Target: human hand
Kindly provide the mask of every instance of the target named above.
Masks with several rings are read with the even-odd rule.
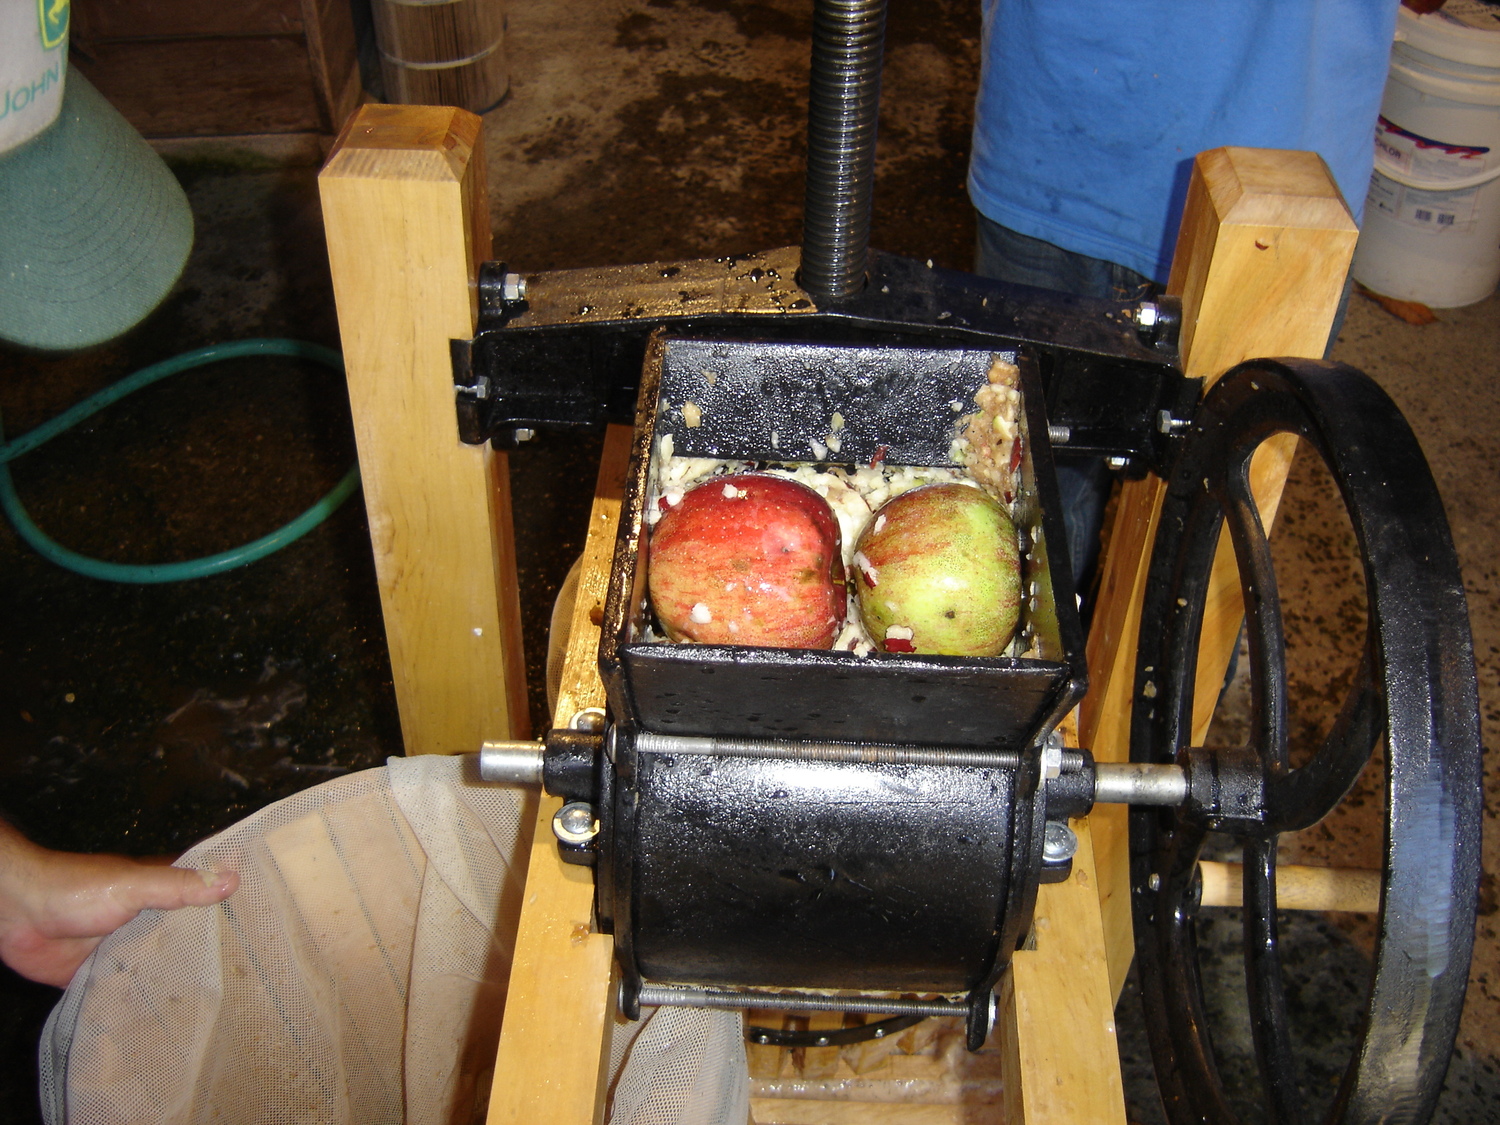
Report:
[[[114,855],[89,855],[54,851],[36,846],[5,822],[0,820],[0,959],[24,977],[64,988],[82,962],[107,935],[145,909],[174,910],[182,907],[211,905],[226,899],[240,884],[235,871],[196,871]]]

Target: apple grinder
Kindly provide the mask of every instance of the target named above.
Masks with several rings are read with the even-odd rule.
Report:
[[[553,824],[563,858],[595,869],[597,926],[614,935],[625,1015],[649,1005],[845,1010],[893,1017],[858,1029],[818,1033],[822,1043],[881,1033],[928,1015],[962,1014],[974,1050],[991,1030],[994,986],[1029,929],[1038,883],[1067,877],[1074,840],[1066,821],[1102,801],[1132,804],[1132,898],[1151,1049],[1173,1121],[1224,1120],[1193,942],[1197,860],[1211,832],[1232,837],[1245,859],[1246,975],[1266,1100],[1284,1108],[1297,1098],[1274,925],[1276,835],[1315,824],[1343,799],[1377,744],[1385,744],[1388,802],[1380,936],[1363,1031],[1339,1095],[1335,1120],[1361,1120],[1366,1108],[1399,1104],[1424,1120],[1440,1088],[1466,988],[1479,873],[1480,761],[1476,688],[1462,582],[1440,501],[1417,442],[1394,405],[1366,375],[1332,362],[1264,359],[1240,365],[1205,393],[1177,365],[1178,306],[1169,299],[1127,304],[1010,286],[868,248],[884,7],[882,0],[820,0],[815,6],[804,245],[755,255],[522,275],[497,262],[481,267],[479,331],[452,347],[462,437],[518,451],[538,432],[634,421],[634,446],[598,654],[610,706],[532,744],[489,744],[480,765],[487,780],[538,783],[567,802]],[[677,455],[777,464],[952,466],[956,404],[970,404],[996,356],[1019,367],[1017,490],[1011,505],[1022,548],[1020,639],[1007,656],[979,657],[664,643],[651,638],[646,569],[653,453],[667,434]],[[1361,551],[1369,608],[1365,654],[1337,724],[1301,765],[1291,766],[1280,609],[1265,531],[1248,488],[1249,457],[1268,435],[1298,433],[1337,480]],[[1107,764],[1063,745],[1056,727],[1087,690],[1083,640],[1059,508],[1055,460],[1098,456],[1123,475],[1158,474],[1168,482],[1142,615],[1129,763]],[[1254,712],[1249,745],[1209,752],[1189,740],[1198,634],[1215,546],[1227,527],[1242,576]],[[837,451],[824,441],[835,412],[845,421]],[[758,1031],[761,1042],[795,1043],[796,1033]]]

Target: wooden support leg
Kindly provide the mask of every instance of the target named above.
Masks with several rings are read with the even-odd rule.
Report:
[[[550,823],[562,801],[543,796],[531,846],[527,883],[487,1119],[489,1125],[584,1125],[602,1120],[610,1033],[615,1014],[612,984],[613,942],[608,936],[592,932],[593,878],[591,869],[561,863]],[[606,703],[597,663],[602,612],[633,434],[628,427],[611,426],[607,434],[588,530],[554,724],[566,727],[575,713]]]
[[[483,740],[524,737],[528,724],[507,460],[487,447],[466,446],[458,440],[449,340],[473,337],[477,312],[476,269],[491,251],[479,117],[454,108],[369,105],[349,120],[320,176],[320,191],[362,477],[404,743],[408,753],[473,753]]]
[[[1185,373],[1211,381],[1245,358],[1285,356],[1322,357],[1333,324],[1358,231],[1324,163],[1313,153],[1223,147],[1199,155],[1195,164],[1167,291],[1183,300],[1182,356]],[[1090,689],[1081,711],[1081,741],[1101,762],[1128,760],[1130,712],[1140,605],[1163,492],[1160,480],[1127,483],[1118,505],[1103,566],[1101,590],[1088,645]],[[1091,818],[1112,989],[1117,996],[1133,954],[1129,895],[1126,808],[1098,808]],[[1194,739],[1201,742],[1238,634],[1241,617],[1237,572],[1227,538],[1221,541],[1211,580],[1197,680]],[[1255,458],[1252,477],[1263,520],[1269,532],[1296,441],[1284,435],[1266,442]]]
[[[1097,1125],[1122,1125],[1126,1122],[1122,1081],[1107,963],[1102,955],[1103,932],[1095,882],[1094,854],[1088,817],[1072,822],[1080,842],[1072,874],[1067,882],[1039,887],[1032,942],[1014,954],[1011,969],[1002,980],[996,1037],[1004,1062],[1006,1125],[1066,1125],[1085,1121]]]

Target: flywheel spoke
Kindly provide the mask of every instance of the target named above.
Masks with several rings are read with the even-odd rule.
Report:
[[[1319,822],[1341,802],[1361,773],[1384,730],[1384,696],[1374,674],[1374,662],[1368,638],[1361,662],[1340,713],[1314,757],[1305,765],[1269,783],[1267,799],[1270,827],[1276,831],[1298,832]]]
[[[1228,481],[1228,501],[1225,513],[1239,568],[1246,617],[1251,679],[1252,744],[1271,776],[1286,770],[1288,755],[1285,643],[1280,601],[1269,543],[1248,481],[1250,450],[1244,451],[1238,472],[1232,473]]]
[[[1291,1044],[1283,975],[1277,935],[1275,880],[1275,838],[1267,840],[1247,840],[1244,847],[1244,885],[1243,940],[1249,1009],[1252,1014],[1252,1036],[1271,1122],[1275,1125],[1297,1125],[1301,1120],[1300,1099]]]

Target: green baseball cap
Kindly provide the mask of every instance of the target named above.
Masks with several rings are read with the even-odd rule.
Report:
[[[187,198],[170,170],[139,134],[81,75],[67,73],[68,0],[0,0],[0,217],[0,339],[43,350],[90,347],[127,331],[157,307],[179,278],[193,241],[193,221]]]

